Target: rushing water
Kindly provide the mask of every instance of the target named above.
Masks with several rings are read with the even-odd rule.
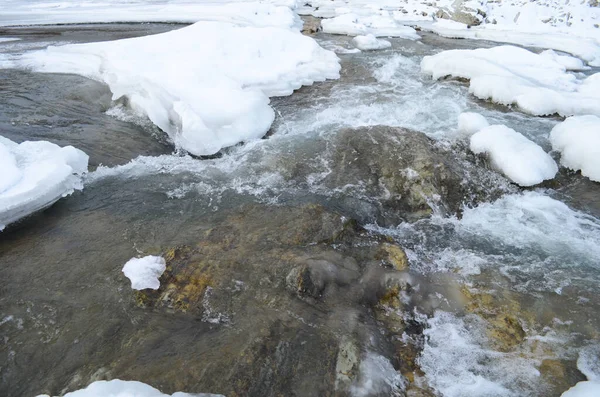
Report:
[[[600,342],[600,302],[596,297],[600,281],[600,185],[563,169],[555,181],[540,189],[521,191],[493,173],[506,195],[495,201],[466,209],[461,218],[438,216],[412,223],[401,223],[380,210],[379,197],[370,197],[359,185],[332,190],[322,182],[331,171],[330,142],[340,128],[383,124],[421,131],[450,148],[456,143],[455,124],[460,112],[477,111],[494,123],[507,124],[549,150],[548,133],[559,119],[533,117],[472,98],[464,83],[454,81],[434,82],[420,74],[419,64],[422,57],[446,49],[492,46],[486,42],[456,41],[425,34],[421,41],[393,40],[391,50],[342,55],[342,79],[302,88],[289,97],[271,100],[278,116],[267,138],[228,149],[216,158],[200,159],[173,153],[166,137],[146,120],[130,117],[124,104],[111,103],[108,87],[78,76],[38,74],[17,70],[0,70],[0,133],[12,140],[43,139],[63,145],[71,144],[89,153],[92,171],[87,178],[85,189],[0,234],[0,329],[3,339],[0,352],[0,394],[15,396],[73,387],[88,382],[76,377],[82,367],[97,365],[98,369],[121,351],[115,340],[143,325],[155,329],[151,337],[156,357],[165,351],[182,351],[207,325],[138,310],[130,305],[131,291],[119,270],[131,256],[159,252],[167,247],[193,243],[199,235],[246,202],[272,206],[317,203],[358,220],[371,231],[389,236],[407,250],[413,272],[431,284],[452,283],[494,296],[492,306],[505,307],[520,320],[527,337],[518,345],[505,348],[492,345],[487,331],[494,318],[459,308],[451,294],[416,303],[417,318],[426,328],[425,344],[420,359],[424,380],[442,396],[493,396],[556,395],[584,377],[574,368],[580,348]],[[0,53],[16,53],[55,44],[115,39],[167,31],[176,25],[126,25],[14,28],[3,33],[23,40],[0,43]],[[356,395],[377,394],[372,385],[394,378],[392,365],[370,356],[364,360],[366,378],[353,389]],[[552,360],[567,363],[562,383],[552,389],[549,378],[540,376],[539,368]],[[350,38],[318,34],[317,39],[327,49],[351,48]],[[219,343],[218,335],[210,343]]]

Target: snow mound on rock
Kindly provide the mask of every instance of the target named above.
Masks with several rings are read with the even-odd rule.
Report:
[[[559,114],[564,116],[588,114],[600,114],[600,72],[585,79],[579,79],[574,75],[567,72],[570,67],[579,67],[580,65],[564,56],[557,60],[554,56],[536,54],[524,49],[512,46],[500,46],[488,49],[462,50],[448,50],[432,56],[424,57],[421,64],[422,71],[437,80],[449,76],[470,80],[469,92],[477,97],[505,105],[516,105],[525,112],[535,115],[544,115]]]
[[[48,207],[60,199],[83,187],[81,177],[87,170],[89,157],[82,151],[71,146],[62,147],[46,141],[28,141],[18,144],[0,135],[0,231],[7,225],[33,213]]]
[[[67,45],[24,54],[16,59],[0,61],[0,66],[28,68],[38,72],[79,74],[108,84],[115,100],[125,97],[134,111],[147,115],[149,119],[168,134],[176,146],[196,155],[211,155],[228,146],[262,137],[269,129],[274,119],[274,111],[269,105],[269,96],[290,95],[294,90],[317,81],[339,77],[339,60],[335,54],[322,48],[311,38],[304,36],[298,31],[276,27],[251,27],[219,22],[201,22],[175,31],[145,37],[98,43]]]
[[[356,36],[353,40],[356,47],[361,50],[376,50],[383,49],[391,47],[391,43],[389,41],[378,39],[372,34],[370,34],[363,36]]]
[[[123,267],[122,271],[126,277],[130,279],[133,290],[151,289],[155,290],[160,287],[160,283],[159,279],[166,268],[166,263],[163,257],[157,256],[147,256],[140,258],[132,258]]]
[[[125,381],[117,379],[109,381],[95,381],[85,388],[64,394],[64,397],[216,397],[223,396],[215,394],[198,393],[188,394],[190,393],[177,392],[171,395],[163,394],[158,390],[144,383],[136,381]],[[41,395],[37,397],[49,397],[46,395]]]
[[[540,183],[545,180],[554,178],[558,170],[556,163],[542,148],[519,133],[503,125],[493,125],[482,129],[470,138],[470,150],[477,154],[484,153],[488,154],[493,166],[514,182],[522,186],[532,186]]]
[[[587,115],[583,116],[576,116],[568,118],[563,122],[553,128],[550,135],[550,139],[553,149],[561,153],[561,164],[566,167],[576,171],[581,169],[581,174],[596,182],[600,182],[600,117],[592,115]]]

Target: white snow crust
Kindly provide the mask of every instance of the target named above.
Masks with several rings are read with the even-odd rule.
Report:
[[[464,112],[459,115],[458,120],[458,130],[461,135],[466,136],[470,136],[484,128],[489,126],[489,124],[485,117],[477,113],[471,112]]]

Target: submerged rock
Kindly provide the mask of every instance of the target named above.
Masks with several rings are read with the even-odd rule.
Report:
[[[372,343],[379,340],[377,356],[400,367],[392,343],[381,336],[373,310],[384,300],[395,300],[395,308],[401,307],[400,293],[410,290],[411,279],[407,274],[408,261],[402,248],[379,236],[368,233],[349,220],[320,206],[276,207],[249,205],[231,214],[199,235],[197,243],[167,250],[163,255],[168,265],[157,291],[146,290],[135,293],[135,301],[143,310],[177,317],[182,323],[197,324],[192,344],[174,351],[157,351],[150,344],[142,343],[126,354],[136,362],[145,354],[160,355],[160,363],[122,366],[118,360],[112,363],[119,376],[159,383],[166,390],[208,390],[230,396],[323,395],[348,395],[358,382],[365,380],[359,376],[362,359],[369,356]],[[138,329],[138,339],[150,330]],[[178,362],[186,362],[185,368],[178,367]]]

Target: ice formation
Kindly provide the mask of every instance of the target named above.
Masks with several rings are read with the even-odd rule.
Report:
[[[62,147],[46,141],[28,141],[18,144],[0,135],[0,231],[7,225],[33,213],[48,207],[61,198],[70,194],[75,190],[83,189],[81,176],[87,171],[89,157],[84,152],[71,146]]]
[[[166,269],[166,263],[163,257],[157,256],[146,256],[141,258],[132,258],[123,267],[122,271],[126,277],[130,279],[131,283],[132,289],[137,290],[148,289],[146,288],[157,290],[160,286],[159,278]]]

